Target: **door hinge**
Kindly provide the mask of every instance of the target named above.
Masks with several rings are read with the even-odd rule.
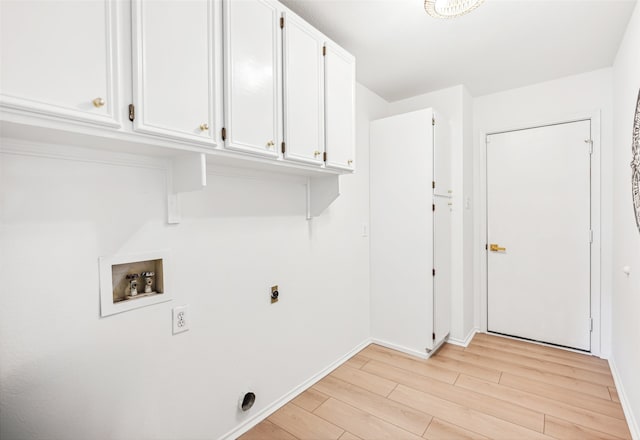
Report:
[[[432,340],[435,340],[436,339],[436,335],[434,331],[432,334]]]
[[[327,160],[327,154],[325,151],[323,154],[323,161],[326,162]]]
[[[284,17],[281,17],[280,20],[280,27],[281,29],[285,27],[284,26],[285,21]]]
[[[432,125],[435,126],[435,117],[432,117]]]
[[[323,46],[323,48],[322,52],[323,56],[326,56],[326,46]]]
[[[435,189],[436,188],[436,184],[435,181],[432,181],[432,188]]]
[[[588,139],[584,142],[587,143],[589,147],[589,154],[593,154],[593,141],[592,139]]]
[[[130,121],[134,121],[135,117],[135,108],[134,104],[129,104],[128,108],[129,114],[129,119]]]
[[[589,318],[589,326],[590,332],[593,332],[593,318]]]
[[[284,140],[281,144],[281,150],[282,154],[284,154],[286,150],[286,146]]]
[[[435,211],[436,207],[435,204],[432,204],[432,211]]]
[[[591,228],[589,231],[589,243],[593,243],[593,231]]]
[[[488,250],[488,244],[485,244],[485,250]]]
[[[224,142],[226,139],[226,128],[224,127],[222,127],[221,132],[221,137]]]
[[[432,275],[435,276],[436,275],[436,271],[434,268],[432,271]]]

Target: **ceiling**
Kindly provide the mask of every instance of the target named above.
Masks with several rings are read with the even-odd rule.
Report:
[[[427,15],[423,8],[423,0],[280,0],[286,5],[328,36],[356,56],[358,81],[390,102],[459,84],[466,84],[472,95],[477,96],[611,66],[636,2],[632,0],[488,0],[472,13],[453,20],[438,20]]]

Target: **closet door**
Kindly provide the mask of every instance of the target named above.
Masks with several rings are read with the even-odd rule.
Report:
[[[24,110],[44,115],[114,127],[119,127],[117,98],[116,37],[116,2],[109,0],[79,1],[33,0],[1,0],[0,5],[0,49],[2,56],[0,67],[0,106],[11,109]]]
[[[331,43],[327,43],[325,51],[325,120],[326,164],[327,168],[350,170],[355,169],[355,58],[344,50]]]
[[[270,0],[225,0],[223,4],[224,48],[225,73],[224,78],[225,102],[225,148],[278,158],[282,140],[281,115],[282,110],[280,13],[278,3]]]
[[[286,13],[284,17],[284,31],[283,35],[284,59],[284,139],[286,146],[284,157],[290,160],[321,165],[324,161],[324,72],[323,57],[324,37],[316,30],[294,14]]]
[[[216,134],[214,104],[217,97],[214,88],[216,74],[214,48],[217,35],[214,0],[174,0],[160,1],[132,0],[133,37],[134,101],[136,108],[134,130],[180,140],[192,141],[213,145]]]

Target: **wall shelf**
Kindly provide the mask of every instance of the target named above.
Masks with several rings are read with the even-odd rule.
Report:
[[[324,168],[319,166],[264,157],[235,151],[231,151],[218,147],[208,147],[177,141],[170,141],[150,135],[124,130],[105,129],[78,122],[74,123],[57,119],[39,117],[18,112],[9,112],[0,110],[0,136],[45,144],[54,144],[149,156],[159,158],[171,158],[189,153],[200,153],[205,155],[207,163],[255,169],[276,171],[282,173],[306,176],[315,176],[349,174],[354,171]]]
[[[207,183],[207,173],[252,178],[263,176],[268,179],[285,179],[306,186],[307,201],[305,214],[307,219],[318,216],[339,196],[339,176],[344,173],[352,175],[353,171],[340,171],[244,154],[217,149],[188,146],[164,141],[135,133],[98,131],[100,136],[96,135],[94,127],[85,127],[88,133],[63,131],[58,128],[38,126],[6,121],[0,121],[0,151],[19,154],[125,165],[136,165],[164,170],[167,178],[167,223],[178,224],[181,220],[180,193],[205,190]],[[63,124],[56,120],[55,125]]]

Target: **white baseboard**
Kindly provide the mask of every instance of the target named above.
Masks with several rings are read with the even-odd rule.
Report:
[[[630,432],[632,440],[640,440],[640,426],[637,421],[627,397],[613,357],[608,360],[620,402],[623,409]]]
[[[268,406],[245,421],[235,428],[220,437],[220,440],[234,440],[252,428],[289,402],[301,393],[319,381],[352,357],[371,343],[371,339],[366,339],[340,358],[323,369],[302,383]]]
[[[424,359],[426,359],[430,356],[425,352],[416,350],[399,345],[375,338],[371,338],[371,343],[375,344],[394,350],[401,352]]]
[[[475,335],[475,334],[479,332],[479,328],[475,328],[471,329],[468,335],[463,339],[457,339],[450,336],[447,342],[452,344],[455,345],[461,346],[466,348],[469,344]]]

